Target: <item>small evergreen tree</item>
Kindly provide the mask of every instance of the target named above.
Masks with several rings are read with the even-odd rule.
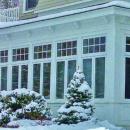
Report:
[[[93,104],[92,95],[91,89],[88,84],[85,80],[85,77],[83,73],[79,70],[76,70],[78,71],[74,73],[73,78],[68,86],[67,94],[66,96],[67,100],[65,104],[61,106],[61,107],[58,111],[58,118],[55,120],[59,123],[57,124],[75,124],[80,122],[89,120],[91,119],[94,112],[93,110],[94,110]]]

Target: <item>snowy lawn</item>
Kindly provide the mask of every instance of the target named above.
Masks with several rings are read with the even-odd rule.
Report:
[[[81,123],[69,125],[65,125],[61,124],[63,125],[52,124],[52,122],[48,122],[44,123],[49,125],[42,126],[38,124],[38,121],[24,120],[20,120],[18,121],[14,121],[9,124],[13,125],[11,124],[17,124],[21,127],[17,128],[0,128],[0,130],[14,130],[12,129],[17,130],[123,130],[123,128],[117,127],[116,127],[108,122],[109,121],[86,121]]]

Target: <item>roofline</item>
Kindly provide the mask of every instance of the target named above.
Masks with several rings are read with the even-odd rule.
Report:
[[[117,1],[109,2],[105,3],[92,6],[90,6],[86,8],[78,9],[74,10],[66,11],[59,13],[48,15],[35,18],[31,19],[18,21],[15,22],[4,22],[3,25],[4,26],[0,25],[0,29],[2,29],[12,27],[23,25],[27,24],[34,23],[41,21],[49,20],[58,18],[66,16],[69,16],[82,13],[92,11],[106,8],[114,6],[117,7],[128,9],[130,9],[130,3],[128,2],[127,2],[116,0]],[[5,26],[4,23],[6,24]]]

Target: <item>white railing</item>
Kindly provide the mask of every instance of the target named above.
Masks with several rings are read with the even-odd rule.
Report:
[[[15,21],[19,20],[19,7],[14,7],[16,8],[1,9],[0,10],[0,22],[4,22]]]

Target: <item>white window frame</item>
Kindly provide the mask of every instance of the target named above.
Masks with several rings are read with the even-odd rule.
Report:
[[[82,62],[82,69],[83,67],[83,60],[86,59],[92,59],[92,88],[93,86],[92,90],[93,94],[93,98],[94,98],[96,102],[104,102],[106,99],[106,76],[107,78],[106,73],[106,65],[107,67],[106,63],[107,51],[107,35],[105,34],[99,34],[97,35],[84,36],[80,39],[82,39],[82,44],[81,42],[82,48],[82,56],[81,54]],[[103,58],[104,56],[105,60],[105,79],[104,83],[105,81],[104,86],[104,98],[95,98],[95,72],[96,74],[95,69],[96,66],[95,65],[96,58]],[[103,52],[91,53],[83,54],[83,40],[86,39],[100,37],[104,37],[104,35],[106,39],[105,48],[105,52]]]

